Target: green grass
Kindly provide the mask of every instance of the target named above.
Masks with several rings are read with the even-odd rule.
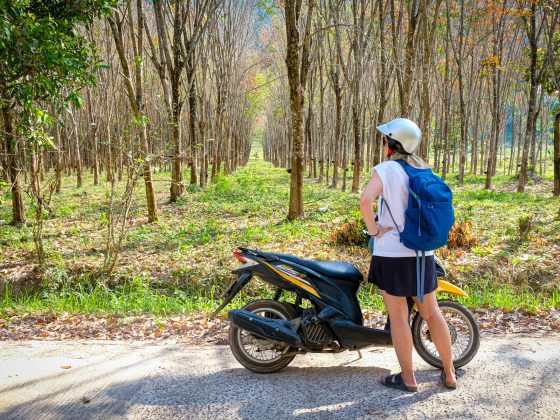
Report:
[[[10,309],[22,312],[61,314],[88,313],[98,315],[116,314],[121,315],[146,315],[163,316],[200,311],[209,314],[214,311],[220,302],[216,287],[212,287],[205,293],[190,293],[180,289],[161,290],[152,288],[140,277],[129,283],[111,288],[101,284],[90,286],[83,284],[57,291],[47,289],[34,293],[23,292],[14,299],[8,290],[0,301],[0,311]],[[468,286],[464,288],[470,297],[450,297],[471,308],[493,308],[507,310],[522,308],[530,312],[546,309],[560,307],[560,293],[556,291],[547,296],[536,293],[529,289],[522,290],[514,289],[507,285],[501,286],[486,283],[477,288]],[[363,310],[384,310],[383,301],[373,285],[363,285],[358,295]],[[248,293],[242,292],[228,305],[224,311],[242,306],[255,298],[272,298],[272,290],[262,284],[256,293],[254,289]],[[293,301],[293,296],[287,295],[282,300]],[[447,298],[447,295],[440,295],[439,298]]]
[[[331,240],[331,231],[359,218],[359,195],[332,189],[307,178],[304,185],[305,219],[286,223],[290,176],[285,170],[253,157],[248,165],[227,176],[221,175],[204,189],[190,188],[179,202],[168,203],[170,173],[155,172],[154,181],[160,219],[158,223],[147,224],[143,187],[139,186],[137,192],[138,199],[132,209],[131,228],[126,238],[115,275],[109,280],[97,274],[102,264],[107,222],[108,183],[93,188],[91,176],[85,176],[83,189],[76,189],[74,176],[63,178],[63,191],[53,199],[53,214],[45,223],[45,242],[49,257],[48,268],[42,273],[36,270],[32,229],[29,225],[19,228],[0,223],[0,274],[7,285],[20,282],[22,278],[42,283],[38,291],[20,293],[16,298],[6,293],[0,307],[34,311],[168,314],[200,310],[209,312],[218,305],[216,299],[232,281],[231,270],[239,265],[230,253],[239,245],[326,261],[349,261],[366,274],[369,264],[367,252],[364,248],[334,244]],[[473,233],[480,243],[471,249],[437,251],[449,271],[449,280],[467,290],[471,297],[461,301],[469,307],[530,308],[560,307],[559,289],[560,281],[560,199],[551,197],[547,184],[530,184],[525,193],[515,193],[516,177],[500,175],[494,178],[494,190],[483,190],[484,176],[468,175],[463,186],[457,185],[456,176],[450,175],[447,180],[453,189],[457,219],[471,221]],[[382,309],[381,297],[367,286],[359,293],[365,309]],[[271,291],[252,281],[245,294],[235,301],[235,306],[259,296],[271,296]],[[11,208],[7,191],[0,207],[0,220],[9,221]],[[524,238],[518,233],[521,220],[532,220],[530,233]],[[34,218],[28,205],[28,219]],[[124,183],[119,183],[116,190],[122,190]],[[368,180],[364,172],[363,185]]]
[[[103,314],[136,315],[144,314],[163,315],[178,313],[184,313],[196,310],[206,310],[213,305],[213,289],[208,296],[186,296],[183,291],[177,290],[167,293],[150,288],[141,278],[129,284],[121,285],[111,288],[98,284],[90,288],[82,285],[59,291],[44,290],[40,292],[32,293],[22,292],[15,300],[7,292],[0,306],[3,310],[9,308],[29,312],[47,312],[57,314],[67,313],[72,314],[80,313]]]
[[[194,293],[177,288],[167,289],[159,289],[152,287],[142,278],[138,277],[129,282],[112,287],[99,283],[91,284],[81,283],[58,290],[53,290],[46,288],[38,292],[23,292],[14,298],[8,289],[0,300],[0,311],[10,309],[22,312],[61,314],[65,313],[70,314],[87,313],[99,315],[107,314],[130,315],[148,315],[161,316],[201,311],[209,314],[219,305],[219,295],[215,286],[210,288],[204,293]],[[232,308],[240,307],[255,297],[255,292],[250,297],[242,291],[228,306]],[[272,291],[263,287],[259,297],[272,297]]]
[[[519,308],[525,309],[530,312],[534,312],[541,309],[560,308],[560,290],[555,290],[549,294],[537,293],[529,288],[517,288],[507,285],[499,285],[487,283],[482,283],[477,286],[466,286],[465,290],[469,296],[456,298],[457,301],[470,308],[496,308],[504,310],[513,310]]]

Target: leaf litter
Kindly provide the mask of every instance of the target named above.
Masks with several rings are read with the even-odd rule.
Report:
[[[12,309],[5,309],[0,312],[0,340],[76,340],[85,339],[108,340],[175,340],[194,345],[223,345],[228,343],[229,323],[227,317],[221,315],[210,321],[204,312],[164,317],[104,315],[95,316],[91,314],[63,315],[56,316],[47,314],[18,313]],[[560,333],[560,310],[556,309],[543,310],[537,313],[530,313],[520,309],[509,312],[493,309],[474,309],[473,312],[483,333],[496,335],[517,334],[531,334],[537,336]],[[364,325],[381,328],[384,324],[386,316],[380,311],[364,311]]]

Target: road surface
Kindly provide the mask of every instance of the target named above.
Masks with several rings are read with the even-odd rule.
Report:
[[[187,346],[178,342],[88,341],[0,341],[0,419],[106,419],[115,418],[146,419],[209,418],[213,419],[316,418],[462,418],[497,419],[560,418],[560,336],[537,338],[514,335],[498,337],[483,336],[478,356],[465,368],[456,391],[443,389],[438,372],[415,356],[419,393],[412,394],[386,388],[379,384],[379,377],[399,369],[392,349],[365,349],[362,360],[356,360],[357,353],[298,356],[289,367],[278,373],[265,375],[254,374],[237,364],[227,346]]]

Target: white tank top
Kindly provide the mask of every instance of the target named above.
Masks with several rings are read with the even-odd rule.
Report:
[[[377,165],[371,170],[377,172],[383,184],[383,189],[378,200],[378,223],[385,227],[394,226],[394,222],[387,208],[387,203],[390,208],[393,217],[398,226],[398,230],[394,229],[386,233],[380,238],[375,238],[372,255],[386,257],[415,257],[417,252],[404,246],[400,241],[398,231],[403,231],[405,220],[405,212],[408,205],[408,191],[409,181],[408,176],[399,163],[392,161],[386,161]],[[433,251],[427,251],[424,255],[433,255]],[[381,196],[386,202],[382,204]]]

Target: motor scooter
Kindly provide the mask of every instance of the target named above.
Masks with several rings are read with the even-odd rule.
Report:
[[[390,319],[383,329],[364,326],[362,312],[357,296],[358,287],[365,278],[354,265],[344,262],[321,262],[303,259],[292,255],[264,252],[253,249],[239,247],[233,254],[243,265],[233,272],[237,277],[222,296],[223,301],[211,316],[212,318],[227,305],[256,276],[276,288],[274,299],[259,299],[246,304],[243,308],[229,311],[228,316],[230,321],[229,342],[232,353],[241,365],[255,372],[268,373],[277,371],[287,366],[296,355],[308,353],[336,353],[348,350],[355,351],[371,346],[391,346]],[[480,342],[480,334],[477,322],[471,312],[459,303],[449,299],[438,300],[439,306],[449,326],[454,357],[453,361],[456,368],[466,365],[477,353]],[[442,368],[442,363],[431,337],[426,323],[410,298],[409,309],[414,347],[422,359],[434,367]],[[446,281],[438,279],[437,295],[468,296],[463,290]],[[447,273],[440,261],[436,257],[436,271],[439,278]]]

